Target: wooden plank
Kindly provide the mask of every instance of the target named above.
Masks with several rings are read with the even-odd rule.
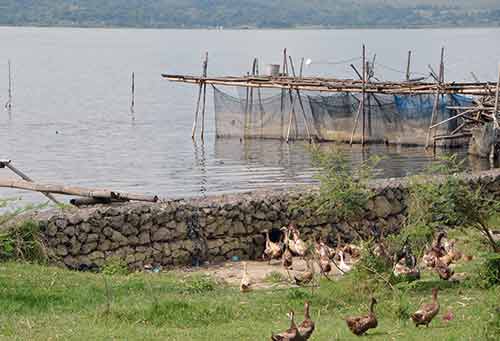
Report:
[[[78,196],[92,198],[104,198],[139,201],[152,202],[156,202],[160,199],[156,196],[140,194],[123,192],[100,189],[90,189],[81,187],[67,186],[56,184],[43,184],[31,182],[23,180],[0,179],[0,187],[19,189],[38,192]]]

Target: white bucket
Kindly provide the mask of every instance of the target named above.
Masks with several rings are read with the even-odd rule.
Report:
[[[267,64],[266,74],[272,77],[278,77],[280,73],[280,65],[278,64],[269,64],[268,66]]]

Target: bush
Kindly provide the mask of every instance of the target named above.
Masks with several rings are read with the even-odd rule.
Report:
[[[43,263],[47,261],[47,254],[41,237],[39,223],[32,221],[26,221],[12,227],[6,229],[0,233],[0,261],[15,260],[22,260],[26,261],[39,262]]]
[[[362,162],[357,168],[353,169],[344,154],[337,148],[333,147],[326,151],[320,150],[317,145],[311,149],[313,160],[313,165],[319,169],[318,173],[315,177],[320,183],[319,192],[311,197],[303,197],[291,205],[292,212],[297,212],[304,208],[313,210],[316,214],[323,215],[334,216],[339,220],[347,223],[358,218],[363,215],[368,202],[374,193],[368,188],[368,183],[372,176],[374,168],[381,158],[375,156],[366,161]]]
[[[104,264],[101,268],[101,272],[106,275],[125,275],[129,274],[129,269],[126,262],[122,259],[118,257],[111,257],[106,260]]]
[[[500,254],[496,253],[486,255],[478,270],[476,280],[478,286],[484,288],[490,288],[496,286],[500,284]]]

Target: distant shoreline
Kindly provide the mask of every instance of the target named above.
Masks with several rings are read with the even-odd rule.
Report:
[[[125,29],[148,30],[186,30],[184,31],[195,30],[222,31],[266,31],[270,30],[275,31],[308,31],[321,30],[325,31],[334,30],[423,30],[430,29],[435,30],[488,29],[499,29],[500,25],[473,25],[467,26],[445,25],[426,25],[404,26],[344,26],[308,26],[286,27],[225,27],[221,28],[215,27],[173,27],[151,26],[131,26],[109,25],[104,25],[100,26],[96,25],[35,25],[14,25],[0,24],[0,28],[53,28],[76,29]]]

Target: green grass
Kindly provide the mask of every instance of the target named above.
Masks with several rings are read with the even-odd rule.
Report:
[[[295,309],[300,321],[304,299],[311,300],[313,318],[317,324],[317,330],[310,340],[343,340],[358,339],[348,331],[342,318],[347,315],[366,313],[370,288],[349,276],[337,282],[323,281],[313,295],[307,289],[291,289],[256,291],[246,294],[241,294],[237,288],[229,287],[205,277],[177,272],[169,272],[157,274],[143,273],[107,276],[111,297],[109,310],[103,274],[81,273],[45,266],[11,262],[0,264],[0,340],[244,340],[267,340],[272,330],[279,331],[288,327],[286,313],[290,308]],[[399,285],[401,297],[386,288],[380,288],[374,293],[379,302],[376,310],[379,317],[379,327],[365,338],[373,340],[480,340],[495,307],[500,306],[500,291],[498,287],[489,290],[477,289],[468,281],[458,284],[440,281],[432,273],[424,273],[422,281]],[[440,288],[441,315],[428,327],[416,329],[408,319],[408,314],[414,311],[422,301],[429,301],[430,289],[435,286]],[[455,271],[473,273],[481,261],[477,256],[474,261],[458,265]],[[472,252],[482,246],[474,237],[460,241],[460,247]],[[440,316],[448,310],[453,311],[455,319],[448,323],[443,322]]]

